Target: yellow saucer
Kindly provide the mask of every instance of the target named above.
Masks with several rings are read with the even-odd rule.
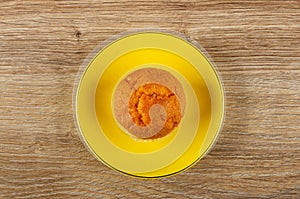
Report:
[[[140,32],[125,36],[109,44],[99,52],[86,68],[78,84],[75,107],[77,122],[81,137],[86,145],[96,158],[112,168],[126,174],[142,177],[157,177],[171,175],[187,168],[197,161],[210,149],[220,130],[224,112],[224,98],[223,89],[218,76],[212,65],[202,53],[194,46],[183,39],[166,33],[156,32]],[[144,141],[133,139],[119,127],[113,116],[112,105],[112,98],[114,89],[119,81],[129,72],[145,67],[160,68],[168,71],[180,81],[185,91],[186,99],[186,108],[184,116],[178,128],[168,136],[157,140]]]

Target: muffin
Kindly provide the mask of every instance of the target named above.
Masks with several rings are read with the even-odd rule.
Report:
[[[144,68],[135,71],[129,74],[123,79],[119,83],[116,88],[113,97],[113,110],[115,118],[118,124],[122,126],[125,131],[136,138],[145,139],[152,139],[161,138],[167,135],[175,129],[179,125],[184,113],[185,105],[185,97],[183,88],[177,78],[167,71],[155,68]]]

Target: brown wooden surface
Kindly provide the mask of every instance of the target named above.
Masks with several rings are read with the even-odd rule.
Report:
[[[0,198],[241,198],[250,197],[273,198],[300,198],[300,29],[300,0],[280,1],[187,1],[173,0],[155,1],[137,0],[117,2],[111,1],[75,1],[1,0],[0,5],[0,139]],[[172,177],[148,181],[124,176],[108,168],[94,159],[84,147],[77,134],[73,119],[72,104],[73,84],[81,64],[88,54],[101,42],[113,35],[132,28],[163,28],[184,33],[201,44],[205,48],[217,65],[226,89],[226,121],[221,135],[213,150],[203,160],[187,171]]]

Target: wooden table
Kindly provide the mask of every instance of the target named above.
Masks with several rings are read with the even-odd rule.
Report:
[[[1,91],[0,116],[0,198],[241,198],[250,197],[273,198],[300,198],[300,28],[300,0],[278,1],[202,1],[158,0],[154,1],[136,0],[118,2],[108,1],[73,1],[2,0],[0,4],[0,87]],[[223,80],[226,91],[226,120],[220,137],[211,153],[189,170],[175,176],[153,180],[136,179],[122,175],[106,167],[91,156],[79,139],[73,119],[72,100],[73,87],[77,72],[85,58],[98,44],[111,36],[133,28],[162,28],[183,33],[201,44],[208,52],[216,64]]]

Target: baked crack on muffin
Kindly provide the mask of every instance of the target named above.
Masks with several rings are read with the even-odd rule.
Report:
[[[179,100],[176,96],[171,90],[164,86],[156,83],[150,83],[144,85],[140,87],[134,92],[130,98],[129,103],[129,112],[131,116],[134,123],[140,126],[145,126],[149,125],[151,121],[149,113],[151,107],[155,104],[159,104],[164,107],[167,114],[166,120],[163,128],[155,135],[150,138],[155,138],[162,137],[166,135],[172,131],[176,127],[177,127],[181,119],[181,115],[180,104]]]

